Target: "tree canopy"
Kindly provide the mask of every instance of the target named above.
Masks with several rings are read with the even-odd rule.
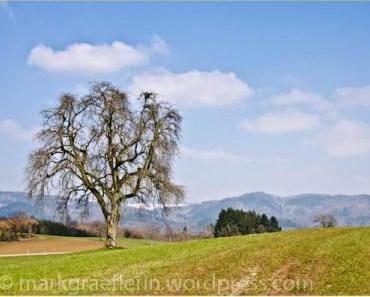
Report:
[[[177,151],[181,128],[181,116],[170,104],[158,101],[156,93],[144,92],[139,96],[135,109],[131,105],[125,92],[107,82],[97,82],[92,84],[88,94],[80,98],[72,94],[66,93],[61,96],[56,106],[42,111],[43,124],[42,129],[36,136],[40,146],[30,155],[27,170],[27,177],[29,193],[33,197],[42,198],[54,188],[58,189],[61,199],[60,208],[65,208],[70,201],[74,201],[87,212],[90,200],[95,199],[98,203],[107,222],[107,247],[116,247],[116,227],[120,219],[120,206],[130,199],[145,205],[152,203],[164,209],[169,205],[178,203],[184,196],[183,188],[172,182],[172,162]]]
[[[217,237],[226,236],[241,235],[257,233],[271,232],[282,231],[276,218],[273,215],[270,219],[264,214],[259,214],[254,211],[246,211],[239,209],[228,208],[226,209],[222,209],[219,214],[218,218],[214,227],[214,236]]]

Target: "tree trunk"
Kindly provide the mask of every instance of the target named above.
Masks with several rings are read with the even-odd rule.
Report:
[[[107,218],[107,227],[106,238],[105,247],[108,248],[116,248],[118,247],[117,240],[117,229],[120,218],[119,206],[113,208],[111,213]]]
[[[107,224],[106,240],[105,245],[106,248],[116,248],[117,246],[117,242],[116,238],[117,234],[117,222],[113,222],[111,219]]]

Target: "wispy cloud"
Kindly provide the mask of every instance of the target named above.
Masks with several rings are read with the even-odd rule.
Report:
[[[158,35],[154,35],[151,42],[150,51],[153,51],[158,53],[165,54],[169,53],[170,49],[169,45],[160,37]]]
[[[353,156],[357,155],[370,154],[370,127],[363,123],[355,121],[349,120],[341,120],[335,125],[324,132],[319,136],[319,143],[325,150],[329,157],[333,157],[335,158]]]
[[[294,88],[287,92],[280,93],[271,97],[271,101],[274,106],[305,106],[310,107],[314,109],[321,110],[327,109],[331,107],[331,103],[323,96],[317,93]]]
[[[39,129],[38,127],[25,128],[22,126],[17,122],[11,119],[2,119],[4,120],[0,120],[0,135],[4,136],[9,139],[13,139],[14,140],[23,142],[24,141],[32,141],[33,138]]]
[[[7,15],[9,19],[13,22],[15,21],[15,18],[13,10],[10,5],[8,1],[0,1],[0,6],[3,12]]]
[[[317,110],[325,110],[334,108],[339,109],[345,106],[370,106],[370,86],[364,86],[360,87],[338,87],[330,96],[330,100],[321,94],[301,89],[294,88],[286,92],[284,92],[274,95],[270,99],[270,103],[274,106],[301,106],[310,107]]]
[[[234,161],[251,161],[251,159],[243,155],[234,153],[228,152],[221,148],[211,149],[197,149],[186,147],[181,147],[180,150],[181,156],[193,159],[202,160],[211,160]]]
[[[352,105],[366,106],[370,106],[370,86],[366,86],[362,87],[344,87],[336,89],[336,97],[340,104],[345,106]]]
[[[241,129],[248,132],[270,134],[277,134],[311,130],[320,127],[320,120],[319,116],[312,114],[295,111],[285,111],[283,112],[272,112],[266,113],[254,119],[245,119],[241,121],[240,126]]]

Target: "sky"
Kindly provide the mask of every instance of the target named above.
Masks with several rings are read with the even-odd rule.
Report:
[[[185,187],[187,203],[222,198],[255,191],[263,191],[279,195],[291,195],[301,193],[342,193],[347,194],[370,193],[370,3],[253,3],[249,2],[223,3],[170,3],[68,2],[62,3],[0,2],[0,190],[24,191],[24,169],[28,155],[35,146],[32,138],[41,125],[40,110],[52,106],[63,92],[71,92],[79,96],[85,95],[92,80],[108,80],[126,91],[133,101],[142,90],[154,91],[177,108],[184,118],[179,158],[174,163],[174,180]]]

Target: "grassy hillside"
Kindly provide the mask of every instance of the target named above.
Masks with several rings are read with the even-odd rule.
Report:
[[[34,295],[67,294],[201,294],[298,294],[315,295],[370,294],[370,228],[336,228],[328,230],[316,229],[289,231],[271,234],[251,235],[238,237],[193,241],[182,243],[168,243],[151,246],[136,246],[126,249],[108,251],[102,250],[62,255],[7,258],[0,258],[0,294]]]

